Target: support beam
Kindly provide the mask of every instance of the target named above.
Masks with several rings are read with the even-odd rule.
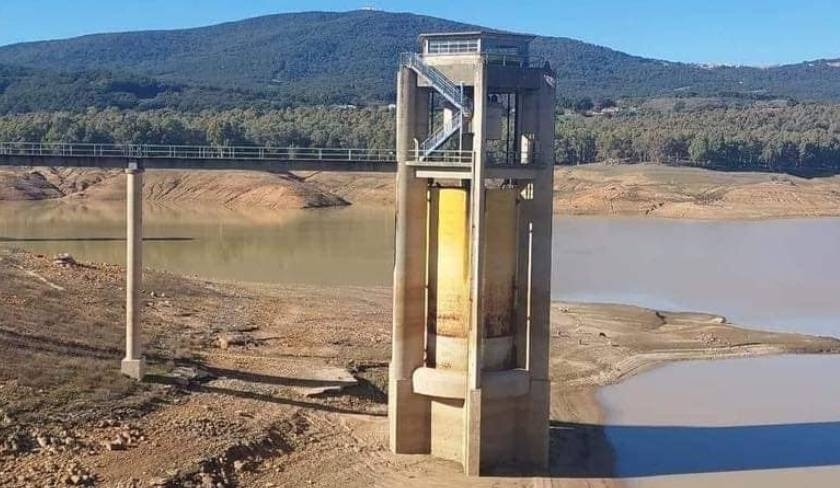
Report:
[[[140,325],[140,297],[142,282],[142,209],[143,169],[135,163],[126,168],[126,206],[127,210],[126,249],[126,355],[121,364],[121,373],[138,381],[143,379],[145,367],[145,362],[142,356],[142,345]]]
[[[476,476],[480,475],[481,459],[481,447],[482,373],[484,341],[482,296],[483,262],[485,182],[485,137],[486,121],[485,113],[487,98],[486,65],[482,58],[475,66],[473,126],[473,146],[476,150],[473,165],[470,219],[471,224],[470,245],[471,250],[470,297],[471,302],[468,341],[467,389],[464,412],[465,416],[464,463],[465,473],[469,476]]]
[[[428,116],[425,92],[417,88],[417,75],[410,69],[403,67],[398,74],[397,109],[397,156],[400,162],[397,177],[397,205],[395,247],[392,357],[389,370],[389,413],[390,447],[393,452],[409,454],[428,453],[430,449],[430,399],[414,392],[412,385],[412,373],[424,364],[426,326],[425,321],[426,306],[425,297],[427,188],[425,180],[415,178],[407,163],[415,139],[425,133]]]

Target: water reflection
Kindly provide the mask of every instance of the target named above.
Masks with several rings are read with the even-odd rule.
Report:
[[[601,459],[599,463],[576,463],[573,468],[569,463],[555,470],[555,475],[563,477],[603,478],[608,477],[643,477],[682,474],[710,473],[840,465],[840,422],[715,427],[636,425],[597,425],[554,422],[551,428],[558,447],[569,442],[596,444],[605,435],[619,456],[615,467],[608,456],[595,456],[591,459]]]
[[[840,370],[840,356],[779,356],[715,361],[695,361],[668,365],[602,389],[599,398],[607,413],[608,424],[604,427],[588,426],[606,439],[614,451],[616,462],[609,475],[621,477],[644,477],[633,485],[655,486],[647,477],[704,473],[732,473],[716,478],[733,486],[784,486],[770,483],[753,471],[826,466],[840,466],[840,386],[831,380]],[[685,486],[690,477],[672,477],[666,486]],[[840,470],[822,473],[824,484],[829,479],[840,480]]]
[[[144,208],[144,265],[177,273],[198,275],[203,277],[257,282],[387,286],[390,282],[393,259],[393,212],[387,209],[357,207],[324,210],[282,211],[250,210],[246,212],[217,208],[179,208],[148,206]],[[31,251],[47,254],[69,251],[77,260],[121,264],[124,260],[124,206],[118,202],[95,204],[84,202],[71,204],[50,202],[4,203],[0,207],[0,244],[26,248]]]

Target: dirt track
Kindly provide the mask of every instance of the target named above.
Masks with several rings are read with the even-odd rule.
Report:
[[[209,486],[215,482],[228,486],[610,486],[611,460],[609,447],[599,429],[587,426],[601,421],[593,389],[663,361],[788,352],[839,352],[838,340],[737,329],[714,315],[666,313],[620,305],[554,304],[552,319],[552,473],[548,478],[510,477],[464,479],[457,465],[423,456],[395,456],[387,450],[386,381],[390,342],[390,290],[382,288],[329,288],[235,284],[185,278],[149,270],[145,278],[144,329],[151,366],[150,382],[138,385],[118,376],[122,345],[122,270],[118,267],[93,264],[66,268],[53,265],[50,258],[2,250],[0,258],[0,407],[0,486],[44,486],[89,480],[103,486]],[[316,393],[311,389],[329,386],[346,370],[359,380],[337,392]]]

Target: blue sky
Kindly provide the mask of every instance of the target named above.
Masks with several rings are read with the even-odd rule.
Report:
[[[192,27],[274,13],[313,10],[345,11],[370,6],[387,11],[409,11],[493,27],[545,35],[572,37],[638,55],[686,62],[766,65],[788,63],[819,58],[840,58],[840,1],[836,0],[450,0],[403,1],[399,0],[305,0],[0,0],[0,45],[25,41],[60,38],[99,32]]]

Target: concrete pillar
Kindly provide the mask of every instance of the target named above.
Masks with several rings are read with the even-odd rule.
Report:
[[[398,75],[397,124],[397,151],[398,159],[393,310],[392,357],[389,369],[389,422],[391,450],[396,453],[428,453],[430,448],[430,400],[412,391],[412,372],[423,365],[425,350],[425,318],[427,188],[425,180],[415,179],[413,169],[406,164],[413,157],[414,139],[420,137],[427,113],[423,97],[418,95],[417,76],[412,70],[402,67]]]
[[[127,222],[126,237],[126,355],[121,364],[121,373],[137,380],[142,380],[145,368],[145,362],[142,356],[142,343],[140,325],[140,312],[141,306],[140,297],[142,282],[142,211],[143,169],[132,163],[126,171],[126,190]]]
[[[469,476],[476,476],[480,475],[481,455],[481,413],[482,401],[481,380],[482,373],[484,336],[482,310],[482,287],[481,278],[483,274],[484,213],[485,191],[484,187],[485,161],[485,143],[487,91],[487,67],[482,58],[475,67],[473,122],[473,140],[474,160],[472,169],[471,206],[470,216],[471,220],[471,273],[470,294],[471,302],[470,325],[468,337],[468,354],[467,387],[464,410],[465,419],[464,460],[465,473]]]
[[[529,305],[527,366],[531,377],[531,389],[523,414],[525,425],[521,431],[522,459],[534,467],[544,469],[548,468],[550,395],[549,371],[552,243],[554,151],[554,110],[555,90],[552,73],[547,71],[539,89],[527,95],[524,113],[534,114],[527,131],[532,131],[536,137],[536,146],[534,152],[535,163],[541,165],[540,175],[533,181],[533,198],[530,203],[531,231],[531,284]]]

